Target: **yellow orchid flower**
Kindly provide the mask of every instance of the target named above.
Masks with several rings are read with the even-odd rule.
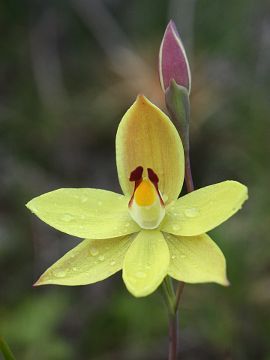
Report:
[[[138,96],[137,100],[126,113],[119,125],[116,137],[116,159],[119,179],[124,195],[97,189],[59,189],[37,197],[30,201],[26,206],[43,221],[62,232],[85,239],[49,268],[34,285],[56,284],[61,285],[82,285],[94,283],[110,276],[122,269],[124,282],[129,291],[136,297],[146,296],[156,290],[167,274],[175,279],[190,283],[215,282],[224,285],[228,284],[226,273],[226,261],[221,251],[206,233],[225,221],[240,209],[247,196],[247,187],[235,181],[226,181],[202,188],[177,199],[182,187],[184,178],[184,155],[181,140],[175,127],[165,114],[143,96]]]

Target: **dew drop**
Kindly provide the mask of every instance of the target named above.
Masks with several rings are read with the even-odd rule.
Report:
[[[66,271],[64,270],[56,270],[53,272],[55,277],[61,278],[65,277],[66,273]]]
[[[196,208],[187,208],[189,209],[185,209],[184,213],[186,217],[192,218],[196,217],[199,213],[199,210]]]
[[[98,258],[99,261],[104,261],[105,258],[104,255],[100,255]]]
[[[174,260],[176,257],[176,255],[172,255],[171,258],[172,259]]]
[[[135,274],[137,278],[145,278],[146,276],[145,272],[141,271],[137,271],[139,272],[135,272],[137,273]]]
[[[111,266],[114,266],[116,263],[113,259],[110,263]]]
[[[95,256],[99,254],[99,252],[97,248],[93,246],[90,248],[90,254],[93,256]]]
[[[72,221],[74,218],[74,216],[70,214],[67,213],[63,215],[62,218],[63,221],[68,222]]]

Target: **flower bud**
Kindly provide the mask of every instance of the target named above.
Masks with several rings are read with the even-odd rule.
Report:
[[[191,83],[191,78],[189,65],[185,50],[178,33],[175,25],[173,21],[171,20],[168,25],[165,32],[163,39],[161,43],[159,55],[159,73],[161,85],[164,93],[170,85],[171,81],[174,80],[179,85],[186,88],[189,94],[190,93]]]

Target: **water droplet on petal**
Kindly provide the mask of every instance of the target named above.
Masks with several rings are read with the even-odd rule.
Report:
[[[141,271],[137,271],[135,275],[136,275],[137,278],[145,278],[146,276],[145,272]]]
[[[99,252],[97,248],[93,246],[91,246],[90,249],[90,254],[93,256],[95,256],[99,254]]]
[[[66,272],[65,270],[57,269],[58,270],[54,270],[53,273],[55,277],[61,278],[65,277],[66,273]]]
[[[171,258],[171,259],[175,259],[176,257],[176,255],[172,255]]]
[[[110,263],[111,266],[114,266],[116,263],[113,259]]]
[[[199,210],[196,208],[187,208],[189,209],[185,209],[184,212],[185,216],[190,218],[194,218],[195,217],[199,214]]]
[[[70,214],[67,213],[63,215],[62,218],[63,221],[68,222],[72,221],[74,218],[74,216]]]
[[[104,255],[100,255],[98,258],[99,261],[104,261],[105,258]]]

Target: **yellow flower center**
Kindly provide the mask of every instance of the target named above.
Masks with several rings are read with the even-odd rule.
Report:
[[[163,200],[161,195],[158,189],[158,177],[156,173],[151,169],[147,168],[148,177],[143,178],[143,166],[139,166],[131,172],[129,181],[135,182],[134,187],[134,191],[129,202],[129,212],[134,221],[135,221],[144,229],[154,229],[158,227],[165,215],[165,208]]]
[[[155,202],[156,198],[156,190],[154,186],[151,182],[151,181],[147,179],[143,179],[140,184],[135,191],[134,196],[136,203],[140,206],[150,206]]]

